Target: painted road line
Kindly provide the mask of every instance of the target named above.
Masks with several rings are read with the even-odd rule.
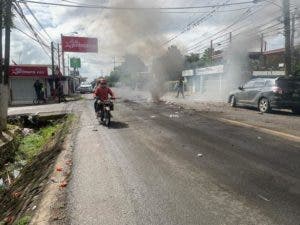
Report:
[[[237,121],[223,118],[217,118],[217,120],[223,122],[234,125],[243,127],[248,128],[254,129],[264,133],[269,134],[286,139],[292,141],[300,143],[300,136],[298,136],[286,133],[273,130],[266,128],[261,127],[249,124]]]

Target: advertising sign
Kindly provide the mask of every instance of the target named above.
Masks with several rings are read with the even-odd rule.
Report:
[[[62,36],[62,50],[65,52],[80,52],[84,53],[91,52],[97,53],[98,51],[98,39],[96,38],[79,37],[69,36]]]
[[[9,69],[9,75],[12,77],[48,77],[48,68],[45,66],[10,66]]]
[[[219,66],[214,66],[202,68],[196,69],[196,75],[207,75],[216,74],[220,74],[224,72],[224,66],[222,65],[217,65]]]
[[[70,58],[70,67],[73,68],[81,68],[81,60],[82,59],[78,58],[72,57],[74,58]]]

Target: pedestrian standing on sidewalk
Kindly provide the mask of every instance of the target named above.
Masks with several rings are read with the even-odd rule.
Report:
[[[40,93],[39,100],[44,101],[42,102],[46,103],[45,94],[45,89],[43,84],[41,82],[41,88]]]
[[[62,101],[66,102],[66,100],[64,94],[64,89],[63,91],[64,88],[62,82],[58,82],[58,91],[57,89],[58,93],[58,100],[60,104]]]
[[[181,76],[178,81],[177,86],[177,94],[176,98],[178,98],[180,93],[181,93],[183,98],[185,97],[184,94],[184,78]]]
[[[38,80],[36,80],[33,86],[34,86],[36,97],[36,99],[39,99],[41,94],[42,86],[41,82]]]

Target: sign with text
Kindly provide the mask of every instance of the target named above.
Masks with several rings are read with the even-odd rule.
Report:
[[[70,59],[70,67],[73,68],[81,68],[81,60],[82,59],[73,57],[71,58]]]
[[[44,77],[44,78],[48,77],[48,68],[45,66],[20,66],[16,65],[18,66],[10,66],[9,69],[9,75],[12,77]]]
[[[84,53],[91,52],[97,53],[98,51],[98,39],[96,38],[79,37],[67,36],[62,36],[62,50],[65,52],[80,52]]]

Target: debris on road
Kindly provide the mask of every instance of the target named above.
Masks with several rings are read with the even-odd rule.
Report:
[[[60,188],[64,188],[68,185],[67,181],[62,181],[64,182],[61,182],[59,186]]]
[[[265,201],[270,202],[271,200],[266,198],[266,197],[263,196],[259,194],[258,197]]]
[[[73,165],[72,160],[67,160],[66,163],[66,165],[71,166]]]
[[[168,117],[173,118],[179,118],[179,115],[175,114],[172,114]]]

